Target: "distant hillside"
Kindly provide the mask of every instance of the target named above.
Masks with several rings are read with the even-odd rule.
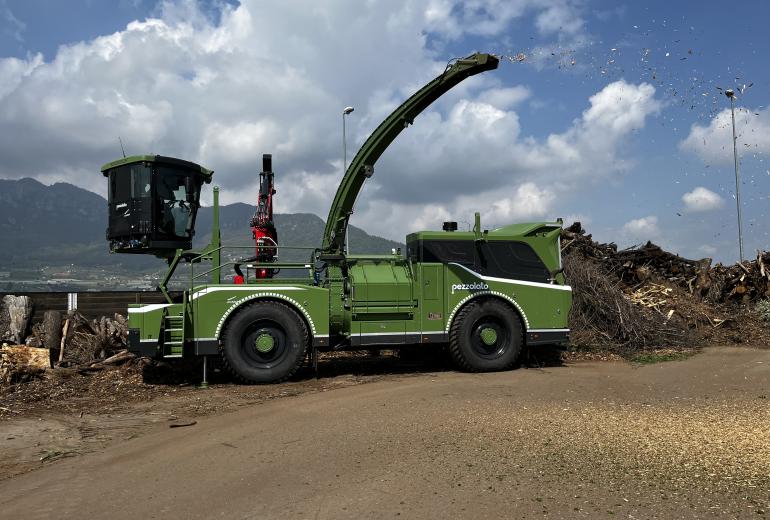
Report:
[[[0,271],[12,271],[24,268],[35,270],[45,266],[68,266],[72,264],[81,268],[108,268],[112,272],[125,274],[155,272],[162,268],[162,262],[156,258],[139,255],[117,255],[109,253],[105,233],[107,222],[107,204],[104,198],[96,194],[66,183],[58,183],[47,186],[31,178],[17,180],[0,180],[0,254]],[[323,220],[314,214],[277,214],[275,218],[281,246],[320,246],[324,225]],[[238,203],[219,208],[223,241],[227,243],[247,245],[252,241],[248,222],[255,209],[250,204]],[[402,244],[368,234],[359,228],[351,227],[350,237],[352,253],[385,253]],[[210,238],[213,211],[210,206],[199,210],[194,247],[205,245]]]
[[[106,217],[106,200],[99,195],[66,183],[58,183],[48,186],[29,178],[18,180],[0,180],[0,245],[5,253],[15,254],[41,247],[65,245],[88,242],[104,237]]]
[[[308,213],[299,213],[295,214],[276,214],[274,217],[280,245],[285,246],[296,246],[316,247],[320,246],[325,225],[324,221],[316,215]],[[254,212],[254,207],[244,203],[236,203],[220,208],[220,225],[223,241],[227,243],[249,244],[251,240],[251,233],[248,223]],[[368,234],[360,228],[351,225],[349,238],[351,253],[389,253],[392,248],[403,247],[401,243]],[[194,243],[194,247],[201,247],[209,242],[214,208],[206,207],[199,211],[196,227],[197,231]]]

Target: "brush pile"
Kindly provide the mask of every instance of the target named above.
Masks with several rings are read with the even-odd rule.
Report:
[[[69,318],[69,330],[64,342],[64,351],[62,357],[61,364],[68,365],[88,365],[108,358],[126,348],[127,334],[127,321],[121,314],[115,314],[112,319],[105,316],[90,321],[78,313],[73,313]]]
[[[0,310],[0,334],[7,339],[0,346],[0,382],[6,383],[23,382],[35,377],[47,375],[51,368],[74,368],[80,371],[88,371],[99,370],[107,366],[118,364],[136,358],[126,350],[128,328],[126,318],[117,313],[111,318],[104,316],[90,321],[78,312],[71,312],[64,316],[54,311],[46,311],[44,321],[33,325],[29,335],[14,335],[4,328],[16,332],[11,324],[13,320],[8,318],[12,304],[19,308],[16,298],[30,298],[22,297],[6,296],[3,306]],[[25,300],[23,303],[29,314],[33,306]],[[25,328],[29,317],[28,315],[22,318]]]
[[[579,346],[608,346],[625,354],[651,347],[692,347],[706,343],[751,343],[765,341],[769,334],[754,310],[757,302],[770,296],[770,254],[760,252],[755,261],[729,266],[718,264],[712,267],[710,259],[690,260],[665,251],[649,241],[646,245],[618,251],[617,245],[597,243],[583,229],[578,222],[562,231],[562,250],[566,279],[573,288],[573,306],[570,318],[572,344]]]

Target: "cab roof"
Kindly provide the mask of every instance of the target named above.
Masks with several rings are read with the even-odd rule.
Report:
[[[498,238],[505,239],[527,236],[534,236],[539,233],[548,233],[561,229],[562,225],[558,222],[531,222],[529,223],[518,223],[505,226],[488,231],[486,237],[490,239]],[[475,240],[475,235],[473,231],[455,231],[451,232],[443,231],[418,231],[407,236],[407,241],[431,239],[434,240]]]
[[[106,177],[108,170],[121,166],[138,163],[148,162],[165,164],[191,170],[199,174],[204,178],[205,182],[210,182],[214,172],[213,171],[195,163],[188,161],[171,157],[158,155],[136,155],[123,158],[105,164],[101,167],[101,171]]]

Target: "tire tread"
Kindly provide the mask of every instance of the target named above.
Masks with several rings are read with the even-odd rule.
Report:
[[[460,348],[460,340],[459,336],[461,327],[467,316],[473,308],[478,307],[478,302],[472,301],[461,309],[454,319],[450,330],[449,345],[450,356],[457,367],[466,372],[476,372],[463,354]]]
[[[287,310],[295,318],[301,329],[303,342],[303,353],[299,356],[300,362],[296,363],[289,372],[282,377],[268,383],[263,383],[246,378],[235,371],[225,354],[223,346],[220,346],[219,352],[223,365],[236,381],[240,383],[249,385],[262,384],[271,384],[283,382],[293,376],[303,363],[307,353],[309,341],[309,334],[305,322],[293,308],[285,304],[271,300],[267,301],[259,301],[251,303],[239,309],[233,317],[249,309],[267,305],[275,306],[279,306]],[[226,325],[222,338],[221,344],[224,345],[228,341],[228,337],[231,332],[230,327]]]
[[[449,343],[449,350],[452,360],[459,369],[466,372],[483,372],[488,370],[474,366],[467,358],[463,352],[461,346],[461,336],[463,325],[469,314],[487,302],[492,302],[499,303],[509,309],[520,325],[519,331],[520,335],[518,339],[519,345],[519,351],[506,365],[496,370],[503,371],[511,369],[516,363],[524,347],[524,332],[523,325],[517,312],[509,305],[505,302],[495,299],[482,299],[480,300],[473,300],[462,307],[455,317],[450,328]]]

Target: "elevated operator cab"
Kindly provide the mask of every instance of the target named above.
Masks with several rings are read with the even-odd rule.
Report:
[[[199,205],[201,185],[211,181],[213,171],[191,162],[174,158],[156,155],[126,157],[106,164],[100,169],[109,182],[108,204],[109,218],[107,232],[111,252],[151,254],[165,258],[172,257],[176,249],[191,249],[195,220]]]

